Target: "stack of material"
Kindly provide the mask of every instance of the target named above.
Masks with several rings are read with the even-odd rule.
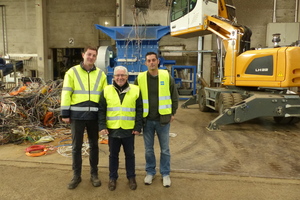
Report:
[[[50,81],[46,83],[39,83],[33,82],[16,88],[12,91],[6,93],[2,92],[0,98],[0,144],[3,144],[11,142],[16,143],[21,143],[25,140],[30,140],[35,141],[46,134],[48,129],[66,126],[61,122],[59,117],[60,113],[60,98],[62,87],[62,80],[57,80],[55,81]]]

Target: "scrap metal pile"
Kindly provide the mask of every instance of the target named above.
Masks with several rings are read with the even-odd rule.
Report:
[[[22,86],[14,88],[8,91],[2,90],[0,93],[0,144],[12,143],[19,144],[27,140],[31,142],[34,142],[40,139],[41,137],[49,135],[50,130],[58,129],[64,127],[65,129],[67,125],[60,120],[60,98],[62,87],[62,80],[58,80],[54,81],[50,81],[46,83],[43,81],[26,83]]]

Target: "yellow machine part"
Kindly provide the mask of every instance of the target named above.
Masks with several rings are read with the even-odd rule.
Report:
[[[239,55],[234,63],[236,63],[235,70],[226,72],[224,78],[224,85],[234,85],[238,86],[259,87],[300,87],[300,47],[282,47],[280,48],[272,48],[268,49],[256,50],[247,51]],[[249,68],[254,61],[260,58],[267,58],[267,57],[271,58],[272,63],[263,62],[258,65],[253,66],[252,73],[249,73]],[[271,74],[263,74],[268,71]],[[233,83],[229,80],[235,80],[235,83]]]

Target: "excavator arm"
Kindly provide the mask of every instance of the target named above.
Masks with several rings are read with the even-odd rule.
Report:
[[[250,48],[250,41],[251,31],[247,27],[239,25],[235,22],[235,8],[232,4],[231,0],[209,0],[205,1],[187,0],[173,0],[171,10],[171,36],[176,37],[188,38],[197,36],[201,36],[213,33],[221,38],[222,40],[225,52],[224,62],[227,66],[224,70],[223,85],[235,85],[235,65],[237,56]]]
[[[216,16],[206,16],[204,20],[204,29],[209,31],[213,33],[222,39],[223,45],[226,52],[224,61],[227,67],[224,69],[223,85],[235,85],[235,64],[237,56],[250,48],[250,41],[251,31],[247,27],[236,24],[236,23],[224,18]]]

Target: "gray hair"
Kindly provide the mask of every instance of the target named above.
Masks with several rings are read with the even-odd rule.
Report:
[[[128,71],[126,67],[122,66],[116,66],[114,69],[114,76],[116,73],[116,71],[121,70],[125,71],[126,75],[128,75]]]

